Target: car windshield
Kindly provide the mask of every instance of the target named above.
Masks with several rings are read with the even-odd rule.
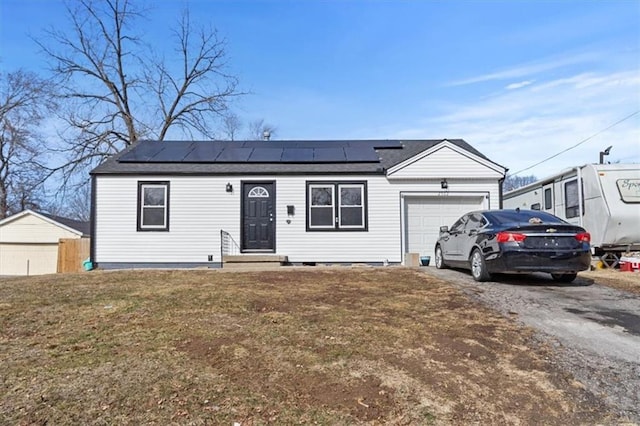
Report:
[[[497,211],[486,212],[485,215],[493,224],[518,223],[534,223],[557,224],[564,224],[568,223],[553,215],[544,212],[525,210],[495,210]]]

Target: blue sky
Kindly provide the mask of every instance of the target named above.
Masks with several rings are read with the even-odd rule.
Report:
[[[277,127],[277,139],[306,139],[403,138],[418,139],[463,138],[493,160],[517,172],[596,135],[574,149],[521,173],[542,177],[567,167],[597,161],[599,151],[613,144],[609,161],[640,162],[640,63],[640,1],[366,1],[362,0],[306,1],[193,0],[188,1],[157,1],[146,22],[141,21],[140,32],[159,45],[166,40],[166,29],[174,22],[183,6],[188,3],[193,19],[214,25],[227,40],[230,70],[239,76],[242,89],[252,92],[235,105],[237,113],[246,120],[264,119]],[[29,36],[39,36],[45,26],[65,27],[63,2],[56,0],[1,0],[0,5],[0,67],[6,70],[22,68],[44,73],[47,65]],[[632,114],[627,120],[600,134],[595,134]]]

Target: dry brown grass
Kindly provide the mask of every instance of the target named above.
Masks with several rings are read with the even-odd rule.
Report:
[[[400,268],[294,268],[290,270],[253,273],[220,273],[213,271],[166,271],[104,272],[0,280],[0,424],[242,424],[504,424],[580,424],[612,421],[601,401],[586,392],[580,384],[554,367],[551,350],[534,342],[531,332],[474,303],[447,284],[413,270]]]
[[[596,270],[581,272],[580,277],[588,278],[593,280],[599,284],[605,285],[640,295],[640,273],[636,272],[626,272],[615,269],[594,269]]]

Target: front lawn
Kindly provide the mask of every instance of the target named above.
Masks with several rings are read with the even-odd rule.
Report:
[[[250,273],[225,273],[204,270],[99,272],[0,280],[0,424],[234,424],[428,424],[469,423],[492,424],[568,424],[614,422],[602,401],[585,391],[582,385],[556,368],[550,348],[534,339],[532,332],[475,303],[444,282],[414,270],[401,268],[309,268]]]

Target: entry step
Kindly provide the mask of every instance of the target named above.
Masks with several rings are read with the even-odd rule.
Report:
[[[249,264],[254,263],[271,264],[275,264],[284,265],[288,263],[288,257],[280,255],[254,254],[249,254],[245,255],[225,255],[223,258],[223,264]]]

